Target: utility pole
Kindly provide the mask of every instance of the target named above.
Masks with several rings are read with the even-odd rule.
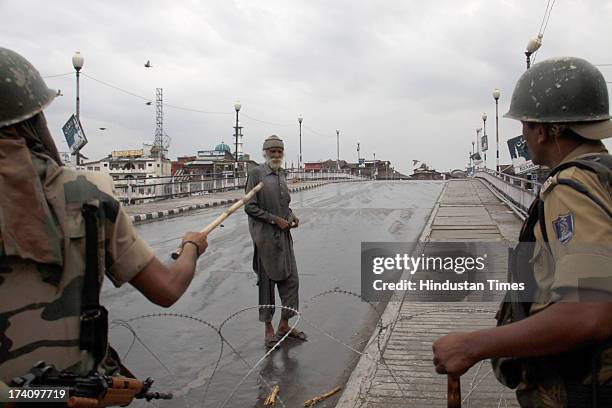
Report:
[[[340,170],[339,159],[339,134],[340,132],[337,128],[336,132],[337,136],[337,168],[338,172]]]

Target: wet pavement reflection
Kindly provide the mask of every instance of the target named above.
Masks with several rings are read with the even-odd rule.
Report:
[[[300,219],[300,227],[292,231],[300,278],[300,300],[303,317],[315,324],[317,329],[302,322],[298,327],[309,335],[307,343],[288,339],[248,377],[227,403],[226,407],[261,407],[269,391],[265,383],[280,386],[280,397],[287,407],[303,406],[304,401],[344,384],[358,359],[358,354],[326,336],[324,331],[360,351],[370,337],[378,316],[371,306],[354,296],[338,293],[328,294],[307,302],[314,296],[328,290],[339,289],[360,293],[360,245],[362,241],[416,241],[443,186],[440,182],[389,181],[333,184],[292,194],[292,208]],[[154,378],[156,390],[174,392],[175,400],[152,402],[157,407],[220,407],[250,368],[224,344],[223,355],[203,402],[205,388],[219,356],[221,343],[218,335],[206,325],[186,316],[203,320],[217,327],[233,313],[257,304],[256,278],[251,268],[253,251],[245,214],[241,209],[210,235],[207,253],[200,259],[194,280],[181,300],[169,310],[154,306],[128,284],[118,290],[106,282],[102,295],[112,319],[128,319],[147,314],[171,313],[176,315],[147,317],[129,323],[137,338],[125,326],[115,325],[111,330],[111,342],[121,356],[126,355],[124,362],[137,376]],[[223,210],[217,208],[203,210],[176,217],[137,226],[138,232],[151,244],[159,258],[167,262],[184,231],[202,229]],[[233,317],[223,326],[223,335],[252,367],[266,352],[263,342],[263,325],[258,321],[257,309],[250,309]],[[333,407],[340,393],[316,406]],[[134,406],[152,406],[143,400]],[[275,325],[280,314],[279,309],[275,315]]]

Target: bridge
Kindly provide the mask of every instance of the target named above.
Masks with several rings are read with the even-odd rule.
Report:
[[[377,181],[329,176],[292,182],[292,207],[301,218],[300,226],[293,234],[299,270],[303,317],[299,327],[309,333],[309,342],[281,344],[281,350],[268,357],[233,395],[228,406],[252,406],[254,400],[263,401],[270,391],[262,381],[280,386],[281,407],[303,406],[304,401],[340,385],[344,390],[326,400],[327,406],[348,407],[443,407],[446,402],[446,378],[435,373],[432,362],[431,344],[438,337],[453,330],[470,330],[493,326],[498,299],[467,299],[461,303],[423,302],[399,292],[393,302],[378,305],[382,318],[357,297],[360,291],[359,273],[360,246],[363,241],[429,243],[454,241],[493,242],[510,247],[517,238],[522,219],[534,196],[533,185],[519,179],[482,170],[472,178],[443,181]],[[130,369],[155,377],[157,383],[177,389],[173,406],[218,406],[247,371],[236,352],[248,362],[257,361],[266,351],[262,344],[262,331],[255,311],[238,312],[256,304],[256,281],[251,269],[252,247],[244,214],[235,214],[210,236],[208,250],[199,263],[196,276],[184,298],[173,307],[173,313],[218,325],[234,313],[240,313],[225,326],[224,335],[234,349],[225,351],[218,365],[219,372],[212,371],[219,349],[213,332],[164,316],[159,322],[145,321],[131,327],[140,347],[132,347],[135,340],[127,329],[115,326],[111,331],[112,342],[121,354],[126,353]],[[135,218],[144,213],[151,214],[137,229],[163,260],[175,249],[183,231],[200,229],[217,216],[220,210],[215,207],[229,204],[243,193],[229,185],[227,190],[126,206],[126,210]],[[487,361],[468,371],[461,381],[465,407],[517,407],[513,393],[496,382]],[[113,319],[126,320],[156,311],[144,298],[130,290],[105,287],[103,294]],[[505,253],[499,252],[490,273],[505,277]],[[159,366],[159,356],[172,356],[172,362]],[[203,389],[209,380],[213,383],[206,398],[202,400]],[[188,209],[182,212],[169,213],[184,204]],[[385,330],[375,329],[380,322]]]

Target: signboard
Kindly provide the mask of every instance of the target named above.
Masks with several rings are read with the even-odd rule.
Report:
[[[488,138],[486,134],[482,136],[481,141],[481,151],[486,152],[488,149]]]
[[[365,167],[365,158],[360,158],[358,163],[358,167]]]
[[[62,128],[64,134],[68,145],[72,152],[74,154],[84,146],[88,143],[80,123],[74,114],[73,114],[65,124]]]
[[[527,148],[526,142],[522,135],[509,139],[507,142],[514,169],[515,174],[523,174],[537,169],[539,167],[533,163]]]
[[[473,160],[474,165],[478,165],[482,163],[482,158],[479,152],[475,152],[475,153],[471,155],[471,159]]]
[[[71,163],[71,156],[70,152],[59,152],[60,157],[62,161],[64,164],[68,164]]]
[[[112,151],[112,157],[141,157],[145,154],[144,153],[143,149],[140,149],[136,150],[130,150]]]
[[[226,151],[224,150],[209,150],[205,151],[197,151],[198,157],[204,157],[215,156],[224,157],[226,153]]]

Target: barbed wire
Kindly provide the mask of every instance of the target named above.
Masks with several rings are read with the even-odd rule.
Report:
[[[408,384],[412,382],[392,368],[386,361],[384,357],[385,346],[382,341],[383,333],[396,323],[409,320],[423,315],[452,312],[461,313],[496,313],[493,309],[453,307],[431,310],[426,310],[402,316],[398,315],[394,320],[385,325],[382,320],[383,316],[374,303],[367,300],[355,292],[338,288],[334,288],[317,294],[308,299],[304,304],[304,309],[317,302],[322,298],[331,295],[345,295],[354,297],[366,303],[377,315],[377,321],[374,329],[376,334],[358,344],[366,343],[361,351],[341,340],[305,317],[304,312],[288,307],[280,305],[258,305],[246,307],[233,312],[224,319],[218,327],[203,319],[190,315],[178,313],[158,313],[141,315],[128,319],[114,319],[110,328],[119,326],[126,328],[131,332],[133,339],[122,359],[126,359],[132,349],[135,341],[142,345],[171,376],[171,371],[155,353],[145,343],[129,323],[149,318],[174,318],[190,320],[201,324],[213,330],[219,337],[220,342],[219,353],[214,363],[213,369],[205,384],[201,405],[205,406],[211,384],[219,369],[224,353],[224,343],[231,351],[248,369],[219,406],[225,408],[248,378],[252,375],[256,368],[272,354],[288,337],[301,321],[330,339],[355,353],[357,358],[364,357],[385,368],[402,396],[406,396],[403,384]],[[230,322],[243,313],[255,309],[263,308],[283,309],[293,312],[297,318],[288,331],[254,364],[250,364],[242,354],[230,342],[223,334],[223,328]],[[462,401],[470,404],[470,398],[480,385],[491,373],[492,369],[485,373],[481,378],[477,380],[484,360],[478,366],[470,382],[469,389]],[[259,372],[258,377],[262,382],[267,390],[271,391],[273,387]],[[369,355],[366,351],[376,340],[377,353],[373,356]],[[279,395],[277,401],[281,407],[286,408],[286,404]],[[499,408],[503,402],[507,404],[501,390],[499,402]],[[359,391],[360,395],[368,392],[362,388],[367,384],[363,382]],[[189,406],[186,396],[182,396],[185,401]]]

